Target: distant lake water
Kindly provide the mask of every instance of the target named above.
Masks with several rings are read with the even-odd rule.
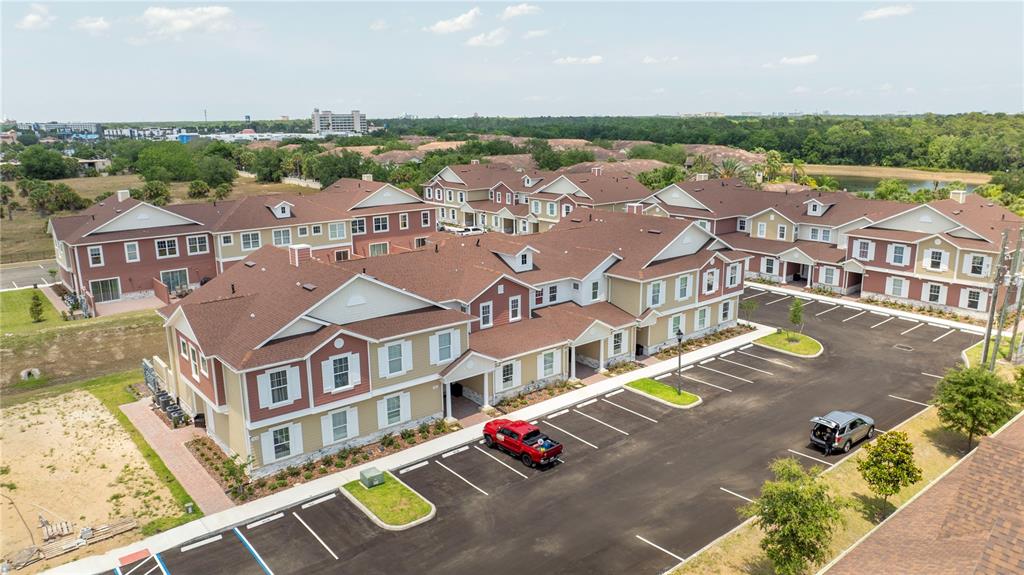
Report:
[[[881,178],[850,176],[833,176],[839,183],[840,189],[844,188],[851,192],[873,192]],[[904,180],[907,184],[910,191],[914,192],[921,189],[932,189],[935,184],[935,180]],[[968,191],[973,190],[977,185],[965,184],[964,188]],[[948,182],[939,181],[938,187],[948,186]],[[810,175],[816,179],[821,177],[820,175]]]

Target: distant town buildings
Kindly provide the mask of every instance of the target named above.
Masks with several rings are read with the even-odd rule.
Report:
[[[321,134],[358,133],[364,133],[368,131],[365,114],[353,109],[350,113],[343,113],[337,114],[327,110],[322,111],[315,107],[312,113],[312,128],[314,132]]]
[[[48,122],[44,123],[24,122],[19,122],[17,125],[18,130],[23,131],[31,130],[37,132],[44,132],[55,133],[61,135],[84,134],[99,134],[101,131],[101,127],[98,123],[86,122]]]

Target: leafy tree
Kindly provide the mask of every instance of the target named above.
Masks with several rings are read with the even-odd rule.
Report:
[[[840,189],[840,185],[838,181],[834,177],[826,175],[822,175],[817,180],[817,189],[821,190],[834,191]]]
[[[9,185],[4,184],[0,186],[0,202],[4,207],[6,209],[9,220],[13,220],[13,211],[10,207],[14,197],[14,191]],[[2,215],[0,215],[0,219],[2,219]]]
[[[682,166],[686,164],[687,154],[685,147],[681,144],[673,144],[669,145],[659,144],[638,144],[631,147],[627,152],[627,156],[631,159],[651,159]]]
[[[865,456],[859,459],[857,464],[859,472],[872,491],[883,498],[883,502],[888,503],[889,496],[896,495],[902,489],[922,480],[922,472],[914,460],[914,449],[905,431],[891,431],[864,445]]]
[[[273,182],[279,182],[283,176],[282,165],[282,155],[274,149],[264,148],[256,152],[252,168],[255,174],[257,181],[266,183]]]
[[[972,446],[975,435],[991,433],[1016,413],[1018,404],[1024,401],[1024,371],[1018,371],[1015,380],[1006,380],[980,366],[976,367],[965,367],[949,370],[937,386],[933,402],[938,408],[939,419],[948,428],[966,434],[968,438],[968,451]]]
[[[193,199],[206,198],[210,193],[210,187],[204,180],[195,180],[190,182],[187,194],[189,198]]]
[[[760,496],[741,510],[741,514],[748,517],[756,517],[755,522],[764,534],[760,544],[761,548],[772,562],[776,573],[783,575],[796,575],[804,573],[809,566],[820,565],[829,557],[831,543],[835,529],[842,522],[841,509],[846,503],[830,493],[828,485],[817,477],[817,467],[807,472],[794,458],[776,459],[770,466],[775,479],[766,481],[762,487]]]
[[[0,179],[7,181],[12,181],[22,177],[22,168],[18,165],[6,163],[4,164],[0,164]]]
[[[362,173],[363,159],[358,153],[347,150],[343,150],[340,155],[330,154],[317,157],[313,167],[313,177],[325,188],[341,178],[353,178],[360,177]]]
[[[765,176],[768,181],[775,181],[780,180],[784,172],[784,164],[782,154],[776,150],[768,150],[765,155]]]
[[[91,202],[80,196],[69,186],[63,183],[52,184],[45,182],[41,182],[42,185],[34,185],[28,195],[29,206],[43,215],[68,210],[79,210],[88,206]]]
[[[746,316],[747,321],[751,321],[751,317],[756,311],[759,307],[759,303],[752,299],[748,299],[740,301],[739,308],[740,312]]]
[[[211,198],[214,200],[223,200],[227,198],[232,192],[232,188],[230,184],[226,183],[223,183],[213,188]]]
[[[37,134],[33,131],[26,131],[20,132],[17,136],[17,141],[24,146],[30,146],[38,144],[39,140]]]
[[[690,167],[691,173],[695,173],[714,174],[716,167],[709,157],[703,154],[701,154],[694,157],[693,161]]]
[[[65,158],[60,152],[46,148],[41,145],[33,145],[26,148],[19,156],[23,172],[27,178],[33,178],[47,180],[66,178],[76,176],[77,166],[77,161],[70,159],[75,165],[73,171]]]
[[[801,335],[804,323],[803,312],[804,307],[803,302],[799,297],[795,297],[789,308],[789,321],[794,327],[798,327]],[[797,341],[797,338],[791,335],[788,339],[791,341]]]
[[[873,196],[876,199],[908,202],[912,199],[906,182],[902,180],[889,178],[881,180],[876,186]]]
[[[169,186],[164,182],[157,179],[152,181],[146,181],[141,189],[131,189],[131,197],[158,206],[163,206],[169,204],[171,199]]]
[[[638,173],[637,180],[643,185],[652,190],[660,190],[673,183],[682,181],[686,179],[686,169],[673,165],[656,168],[645,172]]]
[[[743,173],[747,170],[746,166],[736,158],[728,157],[723,159],[721,163],[716,171],[718,176],[722,178],[735,178],[742,177]]]
[[[218,155],[209,155],[199,159],[197,163],[197,171],[198,179],[204,181],[211,187],[215,187],[223,183],[230,183],[234,181],[237,176],[233,161]]]
[[[1003,187],[1006,193],[1016,196],[1020,196],[1024,195],[1024,169],[1019,168],[1014,170],[1001,171],[994,174],[990,183],[994,185],[999,185]]]
[[[44,309],[41,295],[37,290],[33,290],[33,292],[29,308],[29,312],[31,319],[35,324],[43,321],[43,317]]]
[[[195,161],[190,151],[185,145],[178,142],[159,142],[150,145],[141,150],[135,163],[136,169],[146,181],[160,181],[164,182],[179,181],[190,181],[197,178],[197,170]]]

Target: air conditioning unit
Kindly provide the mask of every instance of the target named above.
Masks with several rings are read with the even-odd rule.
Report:
[[[375,467],[371,467],[360,472],[360,481],[366,488],[370,488],[384,484],[385,479],[383,473]]]

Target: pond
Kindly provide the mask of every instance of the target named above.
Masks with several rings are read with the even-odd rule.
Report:
[[[844,188],[851,192],[873,192],[881,178],[857,176],[833,176],[839,183],[840,190]],[[923,188],[931,189],[935,186],[936,180],[910,180],[904,179],[908,186],[910,192],[914,192]],[[967,191],[971,191],[978,186],[971,184],[967,184],[964,186]],[[939,181],[938,187],[946,186],[950,182],[943,182]],[[810,175],[814,178],[820,178],[820,175]]]

